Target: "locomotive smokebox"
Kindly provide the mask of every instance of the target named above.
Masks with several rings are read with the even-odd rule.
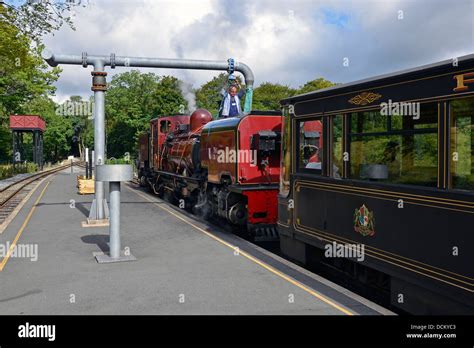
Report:
[[[194,131],[198,129],[209,122],[212,121],[212,116],[210,112],[208,110],[204,109],[197,109],[191,114],[190,121],[190,131]]]

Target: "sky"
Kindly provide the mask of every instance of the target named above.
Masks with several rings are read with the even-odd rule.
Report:
[[[111,54],[126,56],[226,60],[231,57],[250,66],[255,75],[256,83],[271,82],[298,87],[310,80],[321,77],[334,82],[344,83],[474,53],[474,0],[251,0],[82,0],[83,7],[77,7],[74,14],[75,31],[65,26],[43,40],[47,48],[57,54]],[[91,68],[85,69],[80,66],[63,66],[63,72],[58,82],[55,100],[61,102],[73,95],[90,96]],[[219,73],[211,71],[190,71],[163,69],[138,69],[164,75],[174,75],[197,87]],[[113,70],[108,67],[109,76],[129,69],[119,67]]]

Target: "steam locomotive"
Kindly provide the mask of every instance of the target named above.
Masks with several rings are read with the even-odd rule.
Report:
[[[278,235],[276,227],[280,168],[281,114],[277,112],[267,112],[253,111],[245,116],[213,120],[211,115],[206,109],[197,109],[190,115],[181,114],[159,117],[150,121],[150,131],[139,137],[139,177],[141,186],[147,186],[160,197],[164,197],[186,209],[207,218],[223,219],[232,226],[240,226],[255,241],[278,240]]]

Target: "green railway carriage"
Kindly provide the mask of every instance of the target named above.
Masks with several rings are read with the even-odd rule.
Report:
[[[411,313],[424,314],[474,314],[474,54],[463,57],[300,95],[281,101],[284,117],[279,203],[279,226],[281,249],[284,254],[303,263],[316,263],[362,281],[386,296],[394,306]],[[306,132],[305,123],[316,121],[322,122],[322,132]]]

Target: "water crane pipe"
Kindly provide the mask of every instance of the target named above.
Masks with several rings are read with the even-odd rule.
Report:
[[[136,57],[116,56],[112,53],[110,56],[100,55],[87,55],[87,53],[83,53],[82,56],[74,55],[56,55],[46,49],[42,53],[43,59],[52,67],[62,64],[82,65],[84,68],[91,64],[98,71],[102,70],[106,66],[113,68],[117,66],[132,67],[166,68],[183,69],[208,70],[219,70],[228,71],[229,67],[229,61],[197,60],[156,58]],[[253,87],[254,81],[254,75],[251,69],[245,64],[241,62],[234,62],[234,70],[242,73],[245,80],[246,87],[250,86]]]

